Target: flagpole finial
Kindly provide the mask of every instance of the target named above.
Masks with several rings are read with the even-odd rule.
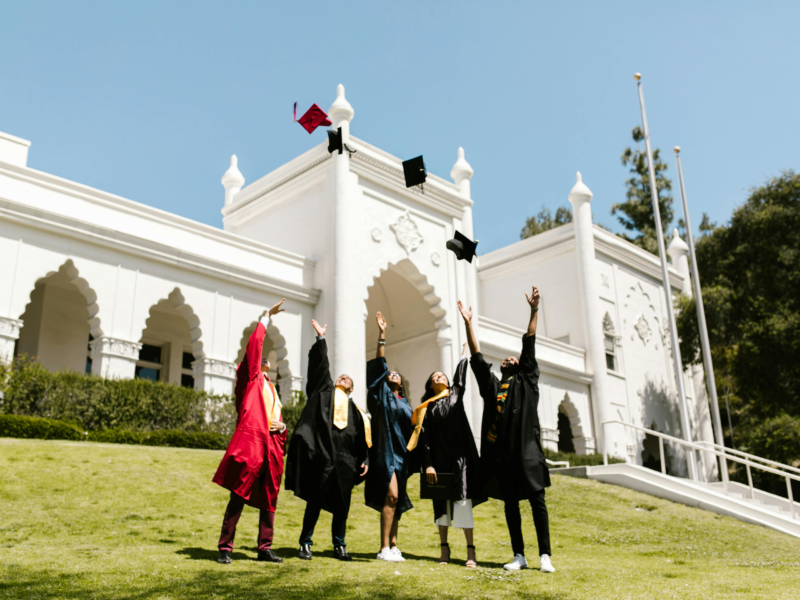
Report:
[[[640,81],[641,79],[641,73],[638,73],[638,72],[634,74],[634,78],[636,81]]]
[[[679,146],[675,146],[674,149],[674,153],[677,155],[679,155],[681,148]]]

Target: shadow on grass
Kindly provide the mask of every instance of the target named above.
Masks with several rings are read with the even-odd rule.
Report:
[[[219,551],[215,549],[211,550],[206,548],[189,547],[176,551],[176,554],[186,556],[192,560],[204,560],[216,562],[219,556]],[[232,560],[254,560],[253,558],[240,552],[232,552]]]

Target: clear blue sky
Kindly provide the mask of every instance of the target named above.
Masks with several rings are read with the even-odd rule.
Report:
[[[234,152],[249,183],[324,140],[322,130],[311,136],[291,121],[291,103],[329,107],[341,82],[355,111],[353,134],[404,159],[423,153],[430,171],[447,178],[460,145],[475,171],[472,186],[481,254],[517,240],[524,219],[545,204],[553,210],[566,202],[577,169],[592,190],[595,220],[619,230],[609,207],[624,198],[626,171],[618,160],[640,118],[633,72],[642,71],[653,144],[662,150],[676,178],[672,147],[680,144],[695,228],[703,211],[724,223],[752,186],[800,164],[799,2],[355,2],[16,2],[0,1],[0,130],[32,140],[29,166],[220,227],[223,196],[220,178]]]

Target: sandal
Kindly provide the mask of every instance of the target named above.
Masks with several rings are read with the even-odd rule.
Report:
[[[439,545],[443,548],[447,547],[447,553],[448,555],[447,560],[443,560],[440,556],[439,564],[442,565],[446,565],[450,563],[450,551],[449,544],[447,543],[442,543]]]
[[[474,569],[477,568],[477,564],[476,560],[473,560],[468,558],[465,565],[468,568]],[[475,546],[473,545],[467,545],[468,553],[469,555],[469,549],[473,550],[474,553],[475,549]]]

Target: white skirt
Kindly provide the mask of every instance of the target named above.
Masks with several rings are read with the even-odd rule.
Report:
[[[469,499],[456,501],[447,501],[447,513],[435,520],[435,524],[440,526],[461,528],[462,529],[473,529],[473,523],[472,501]]]

